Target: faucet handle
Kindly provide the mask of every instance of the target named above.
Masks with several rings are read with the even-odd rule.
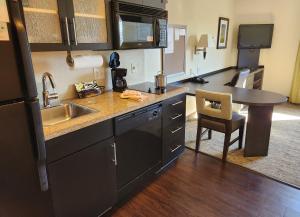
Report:
[[[43,89],[43,95],[44,107],[49,107],[56,106],[60,104],[59,97],[59,96],[56,90],[56,86],[52,75],[48,72],[45,72],[42,77]],[[49,91],[46,84],[47,76],[49,80],[52,87],[52,93],[49,93]]]
[[[49,100],[56,99],[60,98],[59,97],[58,93],[55,92],[50,94],[49,93],[48,98]]]
[[[52,107],[60,105],[60,102],[58,93],[50,93],[48,97],[49,105]]]

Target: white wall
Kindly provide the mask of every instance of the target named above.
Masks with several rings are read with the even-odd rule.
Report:
[[[275,23],[275,28],[272,48],[268,49],[262,50],[260,63],[266,66],[265,74],[264,89],[273,91],[288,95],[290,90],[297,49],[297,44],[300,38],[300,30],[299,25],[300,15],[299,11],[300,5],[300,0],[200,0],[172,0],[166,5],[169,12],[169,24],[176,24],[187,25],[188,30],[187,63],[186,72],[171,77],[167,80],[170,82],[205,73],[227,67],[236,65],[237,57],[236,55],[237,33],[238,24],[245,23]],[[65,62],[66,52],[44,52],[42,53],[33,53],[33,61],[40,98],[41,96],[41,76],[43,72],[48,71],[53,74],[57,84],[58,91],[62,99],[72,98],[76,96],[73,86],[74,82],[94,80],[93,69],[75,70],[69,67]],[[154,80],[154,76],[160,69],[160,49],[150,50],[140,50],[118,51],[121,56],[121,67],[128,68],[127,82],[131,84]],[[203,60],[202,54],[198,55],[194,55],[194,47],[201,34],[210,34],[217,37],[218,23],[218,19],[220,16],[230,18],[230,24],[229,39],[227,49],[219,50],[215,48],[209,48],[206,60]],[[105,78],[98,82],[111,88],[111,83],[109,69],[107,65],[109,56],[112,51],[99,52],[85,51],[80,51],[73,54],[102,54],[105,60],[105,64],[101,69],[102,73]],[[130,72],[132,63],[136,68],[134,73]]]
[[[53,76],[57,86],[57,90],[61,99],[68,99],[76,97],[76,93],[74,87],[74,83],[83,81],[90,81],[95,80],[95,76],[92,68],[80,69],[74,69],[68,66],[66,62],[66,52],[32,52],[32,57],[39,97],[41,100],[42,94],[42,74],[45,72],[50,72]],[[144,50],[130,50],[128,51],[117,51],[120,55],[121,65],[120,67],[128,69],[127,80],[129,84],[133,84],[142,82],[145,80],[144,61]],[[104,65],[100,69],[102,79],[96,81],[101,85],[105,85],[107,89],[112,89],[110,70],[108,66],[109,58],[110,54],[114,51],[97,52],[89,51],[77,51],[72,53],[72,55],[86,55],[101,54],[104,59]],[[134,73],[131,72],[131,64],[135,64],[134,65],[136,69]]]
[[[293,73],[298,45],[300,38],[300,0],[295,0],[235,0],[236,20],[237,24],[268,23],[274,23],[275,25],[272,48],[270,49],[265,49],[261,50],[260,64],[265,65],[265,73],[263,89],[280,93],[285,95],[289,95],[291,87],[291,83],[293,78]]]
[[[236,60],[235,37],[233,37],[234,27],[234,0],[173,0],[168,3],[167,8],[169,12],[169,22],[172,24],[180,24],[188,26],[188,34],[187,63],[186,72],[168,79],[169,82],[193,76],[197,74],[201,74],[231,66],[236,64]],[[52,73],[57,84],[57,89],[61,99],[75,98],[76,96],[73,84],[80,81],[88,81],[94,79],[93,68],[76,70],[69,67],[65,62],[66,52],[39,52],[33,54],[33,61],[37,84],[39,92],[39,96],[41,99],[42,88],[41,79],[42,73],[48,71]],[[127,82],[131,84],[147,81],[154,81],[154,77],[160,70],[160,49],[151,49],[149,50],[139,50],[119,51],[121,58],[121,67],[128,68]],[[194,55],[194,49],[197,40],[199,40],[201,34],[211,34],[217,37],[218,25],[218,18],[221,16],[230,18],[230,30],[229,35],[228,48],[223,50],[218,50],[215,48],[209,48],[206,60],[204,61],[202,55]],[[105,64],[101,69],[102,73],[105,78],[98,82],[111,88],[111,83],[108,65],[109,56],[112,51],[99,52],[85,51],[73,52],[74,55],[79,54],[102,54],[105,60]],[[131,72],[131,64],[135,65],[136,69],[134,73]]]
[[[3,22],[7,22],[9,21],[7,9],[6,2],[5,0],[0,0],[0,21]]]
[[[237,53],[236,47],[235,24],[234,16],[235,14],[234,0],[172,0],[167,3],[167,8],[169,12],[169,24],[178,24],[187,25],[188,36],[187,59],[186,74],[170,78],[169,81],[177,80],[195,75],[201,74],[236,65]],[[198,55],[194,55],[194,49],[197,41],[200,38],[201,34],[210,34],[217,37],[218,27],[218,21],[219,17],[225,17],[230,19],[230,23],[227,49],[207,48],[207,57],[204,61],[202,53]]]

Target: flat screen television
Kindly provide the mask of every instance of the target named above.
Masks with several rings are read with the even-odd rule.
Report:
[[[239,49],[256,49],[271,48],[273,35],[274,24],[248,24],[246,25],[240,25],[239,27],[238,48]]]

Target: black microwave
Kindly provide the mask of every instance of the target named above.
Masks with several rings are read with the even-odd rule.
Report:
[[[167,47],[167,36],[168,14],[166,10],[135,4],[119,1],[112,1],[112,12],[114,39],[114,49],[126,49],[165,48]]]

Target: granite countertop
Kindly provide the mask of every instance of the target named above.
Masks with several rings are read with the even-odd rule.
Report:
[[[69,102],[88,107],[89,108],[97,110],[98,112],[86,115],[76,118],[57,124],[50,126],[44,126],[44,133],[46,141],[78,130],[95,124],[121,115],[141,108],[164,100],[172,97],[186,92],[186,89],[182,87],[179,87],[160,95],[144,93],[142,94],[148,97],[143,101],[139,102],[132,100],[126,99],[122,99],[119,97],[120,93],[110,91],[98,96],[84,99],[79,99],[69,100]]]

